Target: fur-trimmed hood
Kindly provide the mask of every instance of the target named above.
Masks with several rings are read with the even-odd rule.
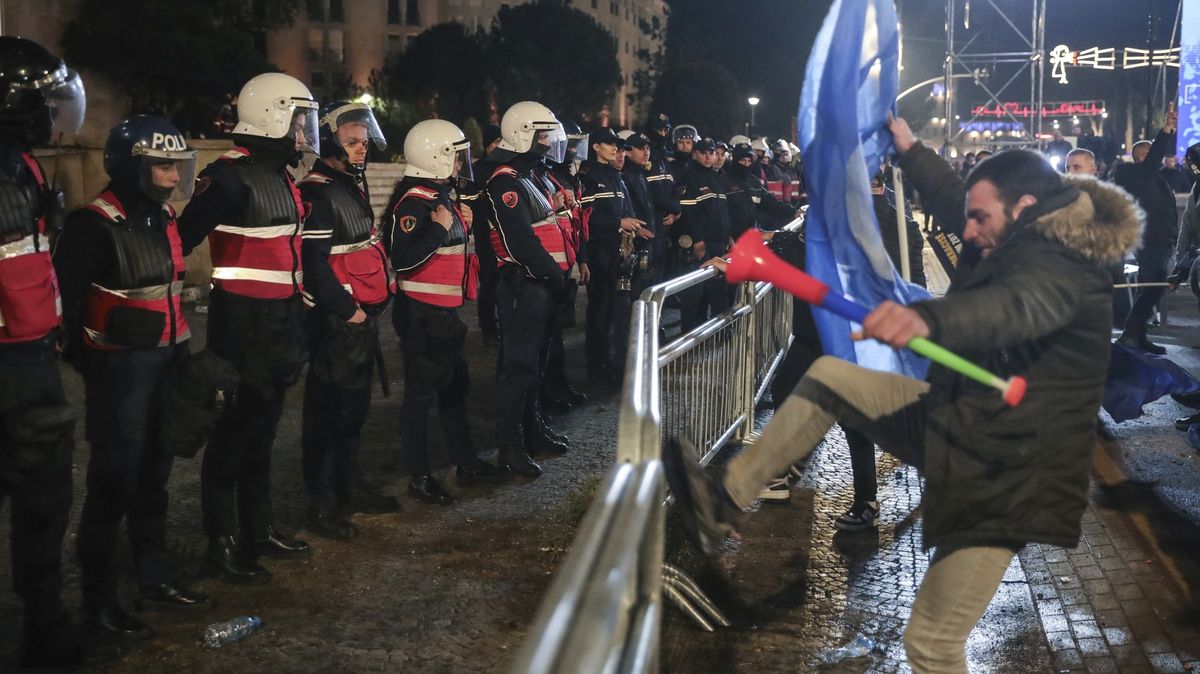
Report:
[[[1039,215],[1028,227],[1045,238],[1058,242],[1096,262],[1106,265],[1123,260],[1126,253],[1140,246],[1146,216],[1126,191],[1112,184],[1101,182],[1091,177],[1065,176],[1063,184],[1080,192],[1074,200],[1061,207]]]

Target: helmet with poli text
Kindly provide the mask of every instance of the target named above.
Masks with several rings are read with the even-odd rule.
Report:
[[[191,197],[195,174],[196,150],[190,148],[182,133],[173,125],[163,118],[145,115],[135,115],[117,124],[110,132],[104,150],[104,168],[114,183],[132,186],[155,201],[185,200]]]

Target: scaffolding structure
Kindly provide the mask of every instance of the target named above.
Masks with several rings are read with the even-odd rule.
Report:
[[[1006,93],[1020,88],[1021,75],[1029,75],[1028,106],[1032,113],[1029,120],[1019,120],[1010,113],[1005,113],[1011,121],[1026,128],[1025,137],[1008,140],[995,139],[994,144],[1018,144],[1041,143],[1044,119],[1042,112],[1044,73],[1046,60],[1045,39],[1045,24],[1047,0],[1023,0],[1006,2],[1007,8],[1000,7],[994,0],[946,0],[946,53],[944,67],[944,82],[945,142],[948,148],[961,136],[964,126],[980,118],[977,113],[964,123],[957,119],[958,89],[963,78],[970,78],[997,107],[1004,108]],[[1009,38],[1014,33],[1022,45],[1015,51],[995,49],[989,41],[999,37]],[[992,86],[992,79],[1004,82],[998,86]],[[1018,25],[1029,25],[1027,32]]]

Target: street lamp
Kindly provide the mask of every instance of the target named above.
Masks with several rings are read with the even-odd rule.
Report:
[[[750,129],[753,130],[755,126],[755,107],[759,104],[760,100],[758,97],[752,96],[747,99],[751,109],[750,124]]]

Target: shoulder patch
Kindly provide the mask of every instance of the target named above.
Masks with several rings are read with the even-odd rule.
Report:
[[[519,202],[519,197],[517,191],[509,191],[502,194],[501,198],[504,204],[509,208],[515,208]]]
[[[415,228],[417,224],[417,219],[415,216],[407,215],[405,216],[401,216],[398,222],[398,225],[401,231],[406,234],[411,233]]]

